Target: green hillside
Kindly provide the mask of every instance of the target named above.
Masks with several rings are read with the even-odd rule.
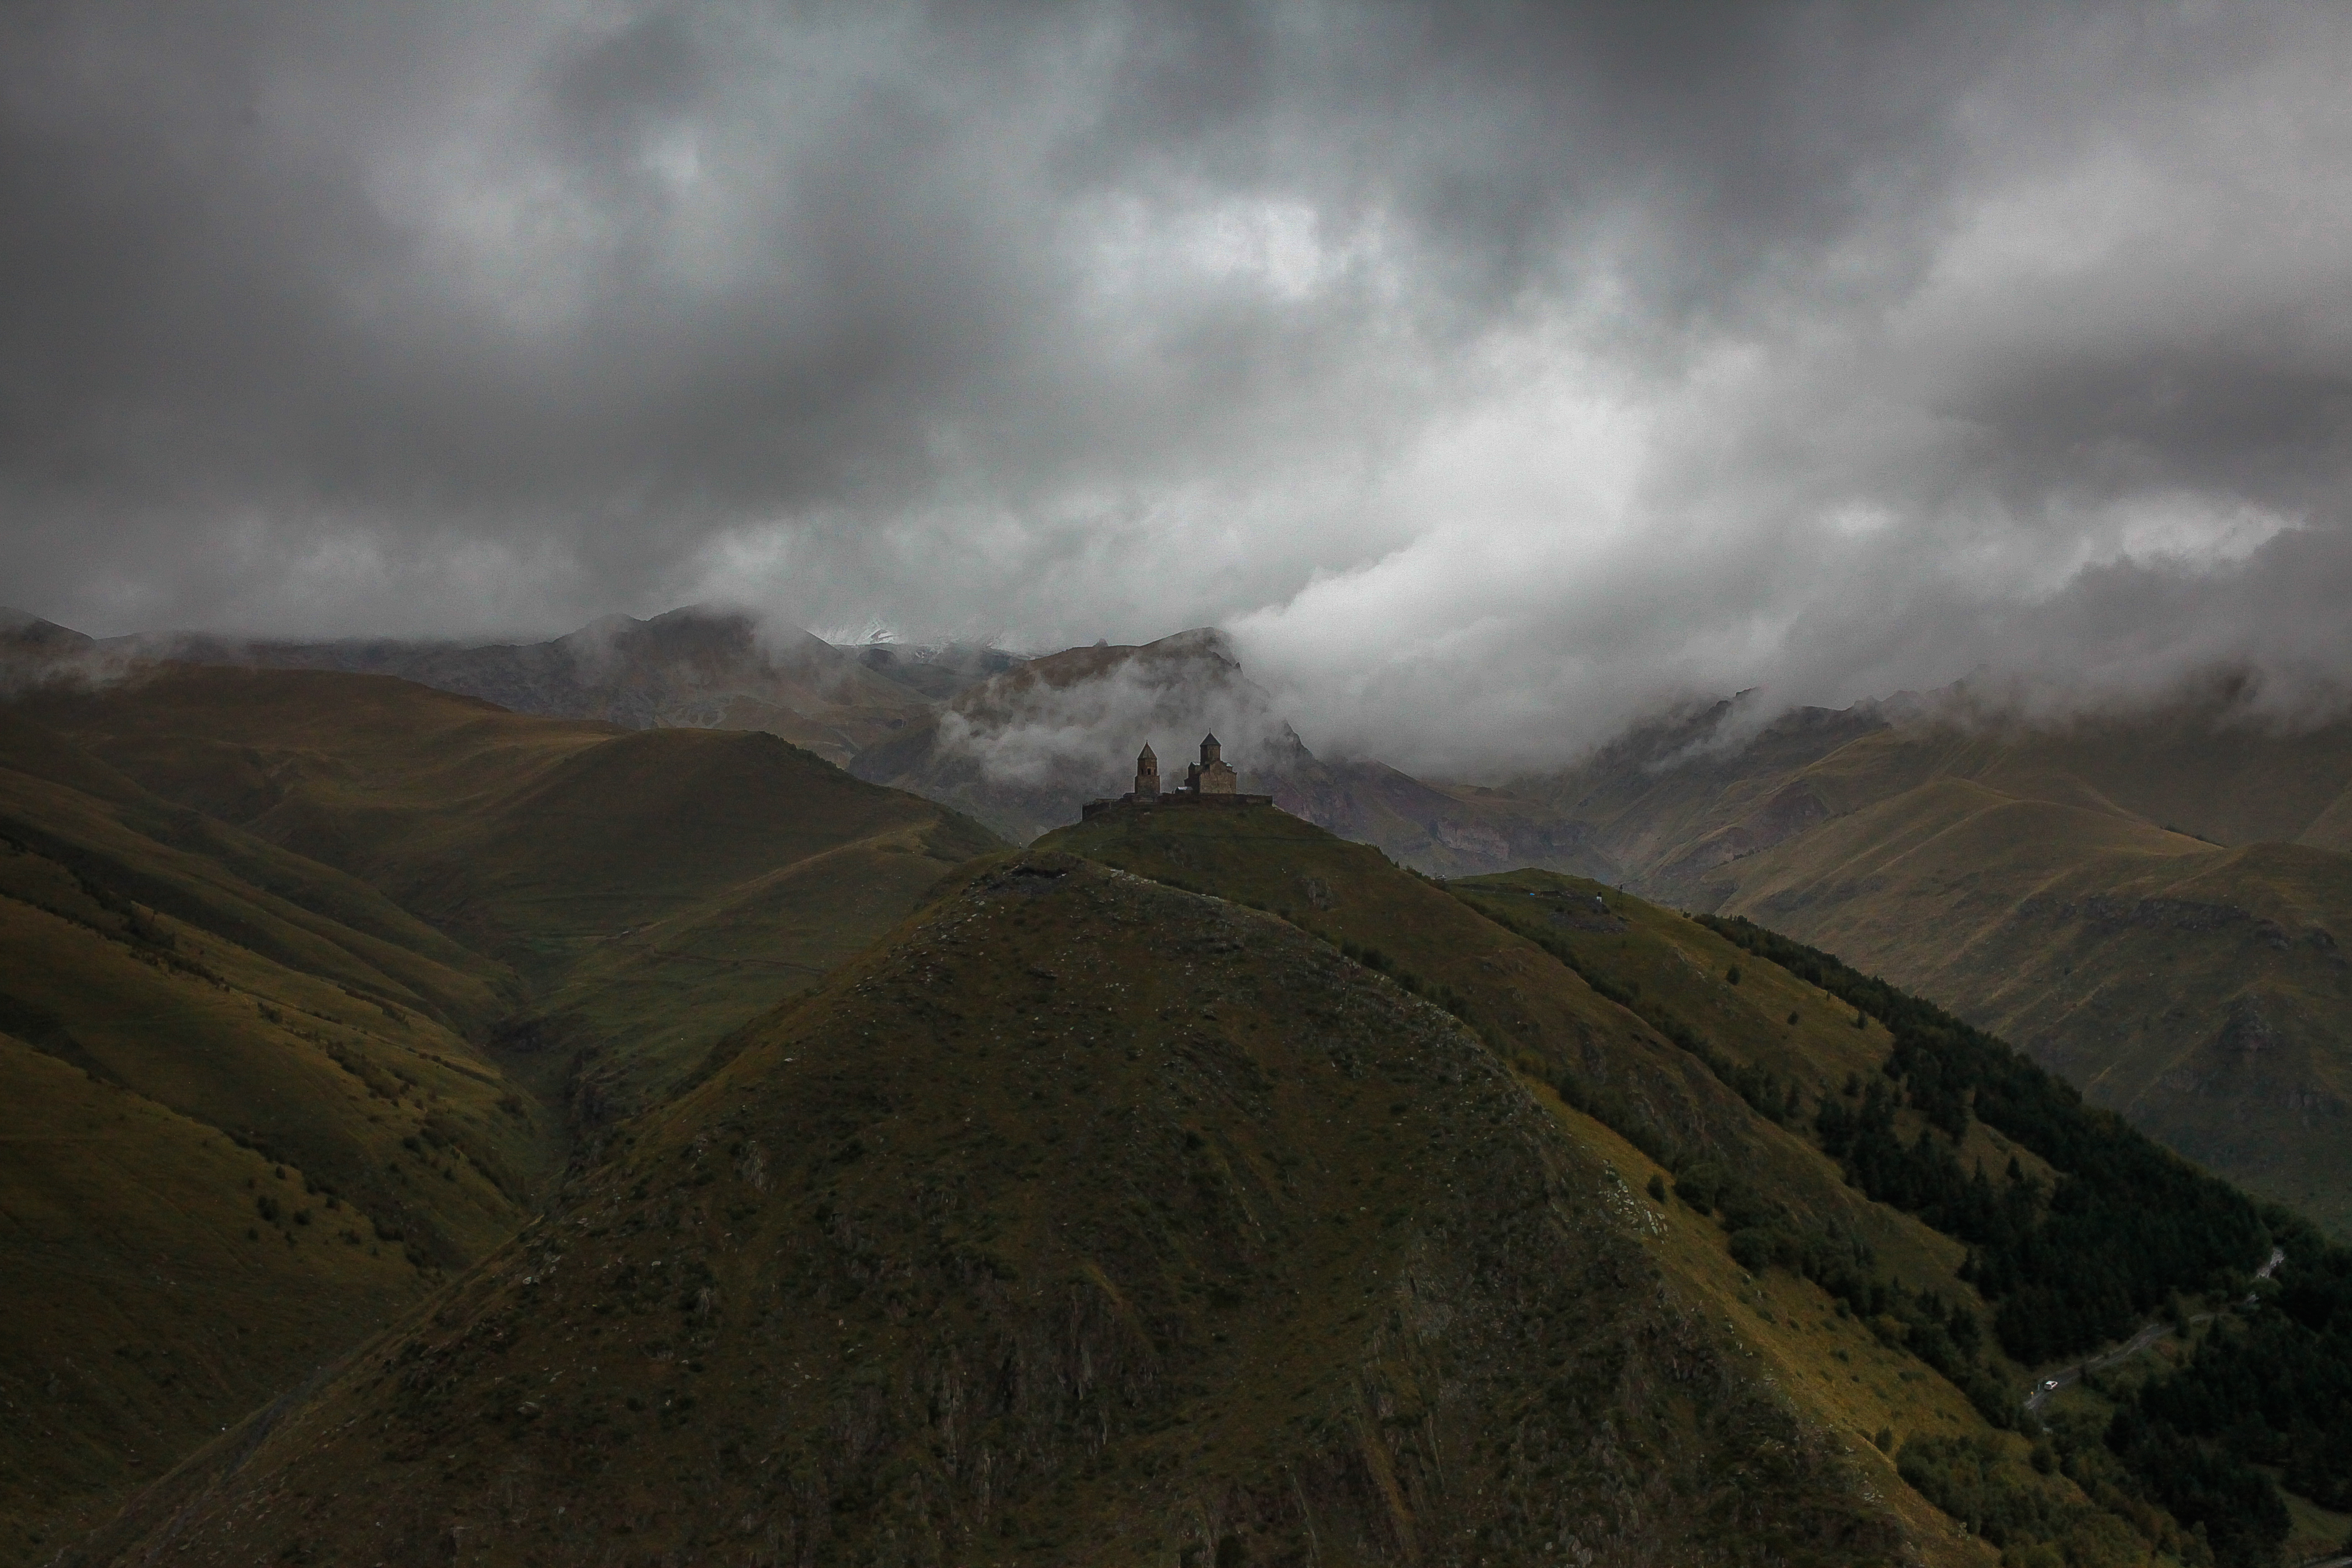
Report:
[[[950,867],[995,841],[926,803],[864,785],[766,735],[643,733],[528,719],[394,680],[309,673],[161,669],[100,690],[40,690],[0,709],[0,1033],[10,1037],[8,1103],[38,1117],[83,1092],[117,1097],[131,1127],[160,1141],[126,1180],[124,1138],[18,1138],[0,1183],[0,1214],[33,1235],[0,1278],[0,1310],[27,1329],[4,1377],[27,1421],[0,1509],[0,1562],[31,1561],[177,1458],[505,1240],[534,1211],[575,1139],[691,1074],[727,1032],[800,990],[904,917]],[[215,1210],[237,1216],[236,1269],[143,1242]],[[143,1279],[156,1260],[173,1263],[173,1310],[147,1311],[135,1290],[104,1311],[51,1278]],[[214,1372],[118,1389],[118,1347],[166,1366],[203,1363]],[[242,1289],[276,1299],[243,1339],[230,1306]]]
[[[464,949],[349,877],[150,795],[52,733],[36,740],[19,717],[2,759],[39,768],[47,777],[0,766],[0,1025],[26,1043],[300,1168],[373,1216],[425,1267],[467,1262],[518,1224],[562,1145],[556,1121],[521,1099],[476,1046],[520,992],[510,971]],[[76,772],[88,791],[55,782]]]
[[[2352,1002],[2352,725],[2292,728],[2207,703],[2053,727],[1890,717],[1869,710],[1791,714],[1740,745],[1703,745],[1727,710],[1629,740],[1570,773],[1515,786],[1514,795],[1583,822],[1630,889],[1690,908],[1750,915],[1939,1000],[2011,1040],[2179,1151],[2352,1237],[2352,1167],[2340,1153],[2352,1119],[2352,1041],[2340,1026]]]
[[[2223,849],[2078,809],[2018,801],[1947,782],[1853,814],[1741,868],[1738,892],[1719,904],[1837,951],[1915,989],[1958,1002],[1971,1019],[2010,1038],[2173,1147],[2319,1219],[2340,1235],[2352,1234],[2352,1172],[2343,1156],[2352,1116],[2352,1049],[2341,1024],[2352,1012],[2352,970],[2333,932],[2352,930],[2352,863],[2340,854],[2279,843]]]
[[[867,784],[765,732],[695,730],[626,731],[607,723],[530,718],[396,679],[303,671],[173,667],[122,689],[47,694],[21,707],[143,788],[345,873],[512,978],[495,1031],[502,1061],[543,1093],[604,1114],[641,1104],[691,1069],[716,1039],[829,970],[905,915],[948,868],[998,844],[978,826],[916,797]]]
[[[1539,870],[1435,882],[1275,808],[1116,810],[1003,859],[983,830],[760,736],[531,721],[397,682],[303,673],[172,669],[104,692],[47,693],[4,710],[5,1068],[42,1111],[9,1132],[0,1213],[58,1281],[158,1277],[97,1306],[32,1269],[10,1277],[17,1315],[44,1325],[0,1390],[34,1420],[13,1456],[16,1561],[35,1561],[211,1429],[231,1425],[72,1559],[577,1561],[614,1558],[1087,1562],[1725,1561],[2269,1563],[2352,1532],[2330,1458],[2352,1438],[2352,1261],[2302,1222],[2209,1179],[1969,1026],[1755,925],[1680,915],[1594,882]],[[2064,882],[2069,843],[2102,845],[2101,879],[2188,862],[2310,897],[2312,847],[2227,849],[2097,812],[2098,826],[1959,837],[1948,876],[2032,877],[2094,924],[2116,908]],[[2168,1313],[2185,1327],[2027,1415],[2027,1388]],[[1959,805],[1926,843],[1982,819],[1980,784],[1930,773],[1915,788]],[[2131,910],[2208,908],[2221,893],[2154,883]],[[269,1293],[273,1314],[224,1314],[239,1289]],[[2277,1245],[2287,1256],[2250,1310],[2251,1275]],[[1893,827],[1886,866],[1931,863]]]
[[[754,1028],[718,1076],[633,1127],[543,1223],[270,1430],[217,1447],[97,1544],[91,1561],[169,1550],[175,1561],[239,1563],[290,1550],[501,1563],[631,1557],[751,1561],[1398,1562],[1465,1558],[1822,1563],[1981,1559],[1909,1495],[1877,1450],[1790,1407],[1727,1315],[1661,1266],[1681,1230],[1558,1105],[1528,1089],[1455,1020],[1288,924],[1058,855],[993,864],[810,1000]]]
[[[2178,1291],[2224,1309],[2273,1235],[2295,1237],[2284,1277],[2322,1281],[2335,1254],[2299,1220],[2259,1206],[2166,1154],[1995,1043],[1960,1059],[2011,1064],[1979,1085],[1935,1077],[1948,1047],[1895,993],[1830,991],[1832,962],[1795,949],[1800,973],[1764,963],[1738,930],[1716,931],[1590,882],[1538,872],[1454,881],[1444,890],[1491,918],[1483,932],[1446,912],[1437,886],[1389,870],[1376,852],[1334,842],[1276,814],[1187,811],[1114,814],[1049,841],[1275,909],[1449,1006],[1530,1072],[1624,1132],[1677,1187],[1734,1182],[1721,1246],[1751,1266],[1766,1258],[1854,1305],[1860,1274],[1910,1285],[1904,1343],[1998,1425],[2014,1418],[1999,1401],[2053,1361],[2126,1333]],[[2062,1468],[2147,1542],[2165,1538],[2143,1511],[2159,1479],[2122,1464],[2075,1428]],[[1916,1431],[1920,1475],[1939,1475],[1956,1443],[1999,1445],[1963,1416],[1949,1429],[1897,1423],[1898,1447]],[[1979,1458],[1979,1489],[2048,1523],[2059,1516],[2021,1503],[2033,1485]],[[1499,925],[1555,961],[1546,985],[1494,940]],[[2312,1548],[2342,1541],[2352,1521],[2298,1503]],[[2270,1427],[2282,1440],[2299,1420],[2327,1425],[2328,1395],[2300,1414],[2283,1406]],[[1842,1346],[1795,1343],[1790,1366],[1823,1373]],[[2291,1353],[2352,1371],[2352,1343],[2314,1351],[2307,1336]],[[1922,1297],[1966,1308],[1972,1323],[1923,1321]],[[1717,1090],[1675,1103],[1676,1070]],[[2259,1543],[2227,1543],[2223,1561],[2268,1562]],[[1840,1380],[1799,1373],[1789,1386],[1830,1392]],[[2352,1442],[2352,1405],[2332,1416]],[[1831,1237],[1862,1239],[1864,1250],[1824,1247]],[[2279,1462],[2260,1441],[2241,1451]]]
[[[105,1515],[104,1502],[125,1484],[159,1476],[177,1458],[342,1351],[355,1323],[375,1323],[424,1293],[413,1264],[357,1205],[313,1192],[304,1173],[234,1144],[217,1131],[5,1037],[0,1037],[0,1236],[9,1330],[0,1345],[0,1561],[43,1562]]]

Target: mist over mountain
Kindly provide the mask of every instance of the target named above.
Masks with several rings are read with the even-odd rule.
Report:
[[[18,6],[1,38],[0,572],[8,602],[100,636],[180,626],[231,636],[546,640],[606,614],[727,600],[793,626],[897,627],[906,641],[1056,648],[1219,625],[1318,752],[1455,776],[1561,763],[1673,700],[1761,686],[1778,702],[1829,706],[1995,668],[2091,702],[2140,695],[2215,663],[2253,667],[2298,701],[2339,692],[2351,668],[2345,403],[2352,123],[2336,72],[2352,20],[2319,3],[2245,7],[1453,6],[1397,0],[1217,13],[1108,3],[985,16],[883,4],[847,14],[529,0],[488,19],[398,4],[331,18],[268,0],[199,8]]]
[[[950,805],[1021,843],[1075,820],[1087,801],[1126,793],[1143,744],[1166,752],[1172,781],[1202,737],[1214,733],[1252,789],[1319,825],[1436,872],[1479,872],[1528,864],[1599,873],[1612,865],[1585,847],[1586,830],[1494,791],[1434,786],[1371,758],[1322,761],[1301,740],[1267,690],[1244,674],[1224,633],[1202,627],[1139,647],[1102,645],[1028,658],[985,646],[835,647],[804,632],[710,606],[688,606],[643,622],[611,616],[548,643],[473,645],[389,639],[315,643],[165,634],[98,640],[30,618],[0,667],[0,677],[23,682],[110,683],[149,660],[382,673],[550,717],[604,720],[632,728],[754,729],[783,737],[864,777]]]

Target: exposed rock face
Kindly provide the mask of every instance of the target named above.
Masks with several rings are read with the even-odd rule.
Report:
[[[2222,1050],[2242,1055],[2250,1055],[2274,1048],[2282,1043],[2282,1037],[2264,1015],[2260,1000],[2255,995],[2248,994],[2233,999],[2217,1042]]]
[[[1245,679],[1221,634],[1203,628],[1139,647],[1097,646],[1042,657],[960,692],[935,714],[867,750],[849,765],[857,776],[954,805],[1018,842],[1077,819],[1084,803],[1127,792],[1139,743],[1190,748],[1205,731],[1222,734],[1249,788],[1260,790],[1307,754],[1297,737],[1274,711],[1270,694]]]
[[[907,647],[892,644],[867,643],[854,649],[858,658],[867,668],[933,700],[946,700],[971,686],[1018,668],[1025,658],[990,645],[951,642],[940,645]]]

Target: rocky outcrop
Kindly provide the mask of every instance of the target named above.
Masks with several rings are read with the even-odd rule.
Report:
[[[2232,1055],[2248,1056],[2276,1048],[2283,1041],[2281,1035],[2265,1016],[2260,999],[2251,994],[2236,997],[2230,1005],[2225,1022],[2216,1040],[2219,1048]]]

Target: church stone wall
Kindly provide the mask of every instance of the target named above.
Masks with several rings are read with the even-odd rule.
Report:
[[[1161,794],[1155,754],[1148,743],[1139,755],[1134,787],[1124,798],[1089,802],[1083,807],[1082,819],[1089,820],[1115,807],[1154,808],[1162,806],[1272,805],[1271,795],[1244,795],[1238,790],[1238,772],[1222,760],[1221,746],[1213,733],[1201,742],[1201,762],[1187,766],[1185,781],[1176,791]]]

